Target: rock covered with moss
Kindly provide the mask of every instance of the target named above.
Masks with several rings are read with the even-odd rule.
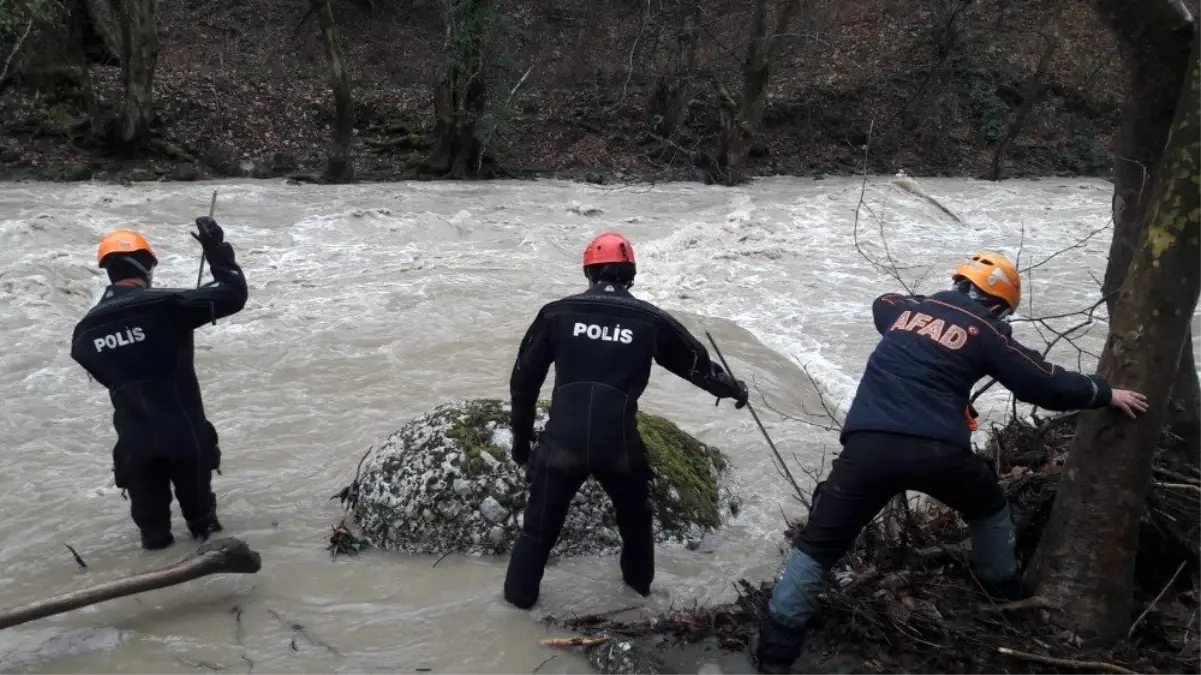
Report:
[[[527,497],[525,471],[510,459],[512,436],[508,428],[509,403],[489,398],[448,402],[404,425],[365,458],[351,491],[351,513],[365,540],[381,549],[424,554],[459,553],[488,554],[508,552],[518,537]],[[728,464],[718,449],[705,445],[664,418],[638,412],[639,429],[649,450],[652,471],[651,495],[655,511],[655,536],[657,543],[692,543],[723,524],[739,507],[725,480]],[[584,555],[618,552],[621,545],[610,500],[595,480],[590,478],[576,495],[553,555]],[[546,403],[540,405],[534,429],[542,431],[548,418]]]

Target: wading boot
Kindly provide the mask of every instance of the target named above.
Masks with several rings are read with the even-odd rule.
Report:
[[[1014,575],[998,582],[992,582],[981,579],[981,584],[987,596],[997,602],[1011,602],[1024,599],[1029,596],[1025,591],[1020,575]]]
[[[754,658],[758,673],[790,673],[794,662],[800,657],[803,647],[805,633],[803,629],[790,628],[781,623],[772,616],[770,611],[764,611],[760,619],[758,639],[755,643]]]
[[[174,544],[175,540],[173,534],[169,531],[151,531],[143,530],[141,533],[141,543],[144,550],[159,550],[167,548]]]

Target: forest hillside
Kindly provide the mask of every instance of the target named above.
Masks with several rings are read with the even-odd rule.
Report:
[[[0,17],[5,62],[0,80],[0,161],[8,175],[67,180],[120,175],[135,180],[322,173],[330,180],[497,176],[561,176],[592,180],[689,178],[733,184],[750,175],[849,173],[867,165],[870,172],[989,177],[1066,174],[1103,176],[1111,171],[1110,143],[1119,120],[1127,78],[1115,42],[1091,2],[1076,0],[710,0],[333,0],[27,0],[28,8]],[[344,168],[326,166],[332,148],[344,147]]]

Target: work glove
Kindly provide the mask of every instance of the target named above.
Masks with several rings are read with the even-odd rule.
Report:
[[[744,381],[735,379],[719,365],[715,363],[712,367],[713,374],[723,391],[723,393],[719,394],[719,398],[734,398],[736,409],[741,409],[747,405],[749,398],[749,391],[747,386]]]
[[[745,382],[741,380],[735,380],[734,385],[736,389],[736,394],[730,398],[735,398],[735,409],[743,409],[748,403],[749,399],[749,393],[748,388]]]
[[[197,218],[195,222],[199,231],[191,234],[199,243],[205,251],[218,247],[224,243],[224,235],[223,230],[215,220],[208,216]]]

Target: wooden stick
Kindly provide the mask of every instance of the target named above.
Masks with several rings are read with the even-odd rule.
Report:
[[[1017,611],[1031,609],[1058,609],[1058,607],[1042,596],[1036,595],[1031,597],[1016,601],[992,605],[981,605],[979,609],[983,611],[1005,612],[1006,611]]]
[[[1053,666],[1111,673],[1136,675],[1136,672],[1117,665],[1098,661],[1083,661],[1038,655],[1002,647],[997,647],[998,653],[1027,661],[1035,662]]]
[[[86,589],[71,592],[32,603],[12,610],[0,611],[0,629],[6,628],[113,599],[175,585],[212,574],[225,573],[254,574],[261,570],[261,557],[245,543],[235,538],[224,538],[210,541],[198,549],[194,555],[172,566],[139,574]]]
[[[1154,607],[1176,580],[1179,575],[1184,569],[1187,563],[1183,561],[1169,580],[1153,600],[1136,619],[1131,626],[1128,632],[1128,639],[1132,636],[1135,630],[1141,622]]]
[[[545,638],[540,641],[543,646],[562,647],[575,647],[579,646],[588,647],[604,644],[609,642],[610,638],[606,636],[600,637],[573,637]]]

